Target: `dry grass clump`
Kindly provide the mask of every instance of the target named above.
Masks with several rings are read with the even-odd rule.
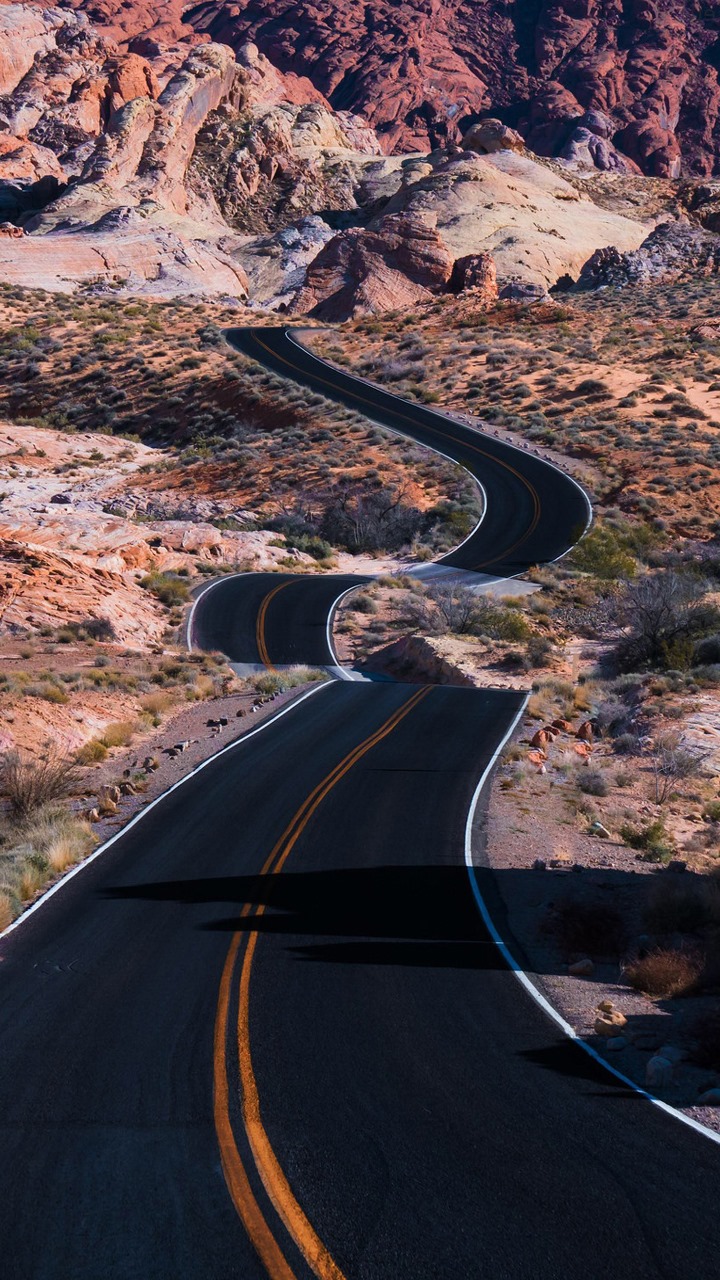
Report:
[[[177,696],[167,691],[161,691],[146,695],[140,698],[140,707],[151,719],[159,721],[159,717],[170,709],[177,701]]]
[[[327,673],[321,669],[309,667],[304,665],[297,665],[282,671],[270,671],[252,677],[250,681],[251,686],[259,693],[268,695],[284,691],[310,683],[325,681],[329,679]]]
[[[119,721],[108,724],[102,734],[100,740],[102,744],[107,748],[119,747],[128,745],[131,741],[138,727],[136,721]]]
[[[703,969],[703,958],[699,952],[687,949],[658,948],[626,965],[624,972],[630,986],[650,997],[667,998],[689,995],[696,989]]]
[[[65,797],[69,794],[76,779],[75,761],[50,749],[45,755],[37,759],[14,752],[7,752],[0,757],[0,792],[7,801],[11,812],[15,817],[22,819],[43,805]]]
[[[32,898],[54,876],[83,858],[92,850],[96,840],[89,823],[76,817],[69,809],[57,804],[48,804],[36,810],[32,818],[16,824],[8,824],[0,834],[0,925],[6,925],[21,912],[22,903]]]

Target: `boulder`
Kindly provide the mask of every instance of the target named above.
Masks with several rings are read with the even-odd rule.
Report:
[[[623,1028],[627,1025],[627,1018],[618,1010],[614,1009],[610,1011],[599,1011],[594,1023],[594,1029],[596,1034],[606,1038],[615,1036]]]
[[[504,150],[517,151],[523,151],[527,148],[523,137],[515,130],[505,125],[500,119],[488,118],[478,122],[463,136],[461,145],[463,149],[477,152],[481,154],[490,154]]]
[[[451,279],[453,259],[438,233],[428,220],[405,215],[390,215],[377,220],[365,229],[353,229],[340,233],[327,243],[308,268],[305,283],[292,308],[293,312],[306,313],[325,321],[341,321],[357,315],[376,314],[415,305],[446,289]]]
[[[664,1057],[657,1054],[648,1061],[646,1068],[646,1087],[652,1091],[664,1091],[671,1085],[673,1076],[673,1064]]]

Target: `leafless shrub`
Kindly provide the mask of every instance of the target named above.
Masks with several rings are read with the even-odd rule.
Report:
[[[699,775],[709,754],[687,745],[681,736],[668,734],[657,741],[653,761],[656,803],[662,804],[667,799],[676,783]]]
[[[646,955],[631,962],[625,966],[625,977],[631,986],[647,995],[657,997],[671,997],[688,995],[697,987],[703,968],[703,958],[698,951],[686,949],[661,949],[650,952]]]
[[[41,757],[37,759],[15,752],[7,752],[0,757],[0,792],[7,800],[12,814],[18,818],[25,818],[47,803],[66,797],[70,792],[77,777],[76,766],[72,759],[53,750],[49,750]]]
[[[666,571],[644,576],[627,585],[617,603],[616,616],[625,633],[616,650],[616,659],[624,670],[637,670],[647,667],[670,669],[687,667],[691,664],[696,639],[713,628],[718,618],[718,608],[706,602],[707,584],[693,576],[673,571]]]

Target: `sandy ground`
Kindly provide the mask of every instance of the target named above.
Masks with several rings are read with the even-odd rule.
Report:
[[[652,1000],[626,985],[618,961],[596,961],[591,975],[576,978],[568,973],[569,956],[560,949],[547,926],[557,905],[567,899],[575,903],[599,902],[616,907],[629,922],[631,951],[643,929],[638,902],[652,877],[684,874],[639,860],[638,855],[613,834],[606,840],[587,834],[589,817],[571,813],[567,803],[568,785],[560,774],[565,748],[556,746],[556,767],[549,763],[547,773],[524,772],[517,782],[517,763],[505,762],[496,774],[491,797],[483,859],[494,871],[507,912],[510,932],[524,952],[532,979],[563,1017],[616,1068],[644,1087],[649,1087],[648,1062],[667,1045],[680,1060],[674,1064],[671,1081],[664,1087],[650,1091],[720,1133],[720,1108],[694,1105],[692,1100],[720,1083],[717,1073],[688,1062],[686,1047],[694,1019],[717,1002],[710,995],[671,1000]],[[593,1031],[599,1003],[610,999],[629,1021],[616,1047]],[[592,807],[613,831],[618,796]],[[527,720],[520,732],[520,743],[527,740],[537,726]],[[610,755],[609,748],[597,746],[593,766]],[[640,803],[638,794],[625,799],[628,809]]]

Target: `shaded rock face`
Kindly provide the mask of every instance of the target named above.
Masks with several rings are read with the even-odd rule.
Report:
[[[377,130],[387,151],[425,149],[453,139],[478,115],[498,116],[521,132],[531,149],[546,155],[561,154],[578,126],[593,129],[582,121],[589,111],[604,113],[611,125],[605,141],[645,173],[672,178],[682,171],[704,176],[720,171],[720,6],[683,0],[564,0],[543,5],[507,4],[500,0],[374,0],[362,5],[325,0],[206,0],[185,11],[185,20],[198,32],[237,47],[250,38],[283,70],[308,76],[335,108],[362,112]],[[614,153],[597,146],[605,165]]]
[[[435,229],[422,219],[397,215],[380,218],[372,228],[350,230],[335,237],[327,243],[307,269],[305,284],[292,309],[328,321],[340,321],[359,314],[376,314],[426,301],[449,285],[453,268],[453,258]]]
[[[694,277],[714,275],[720,273],[720,239],[716,235],[688,222],[679,221],[659,225],[636,250],[624,253],[613,247],[598,249],[583,267],[576,287],[580,289],[595,289],[608,286],[623,287],[628,285],[673,281],[688,274]]]

